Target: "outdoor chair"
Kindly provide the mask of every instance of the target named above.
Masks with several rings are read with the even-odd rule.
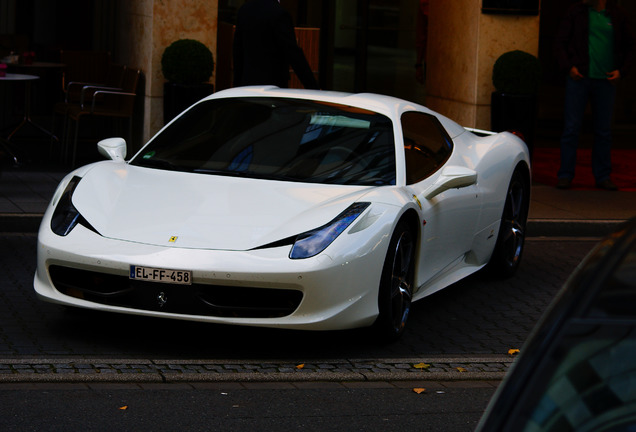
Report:
[[[55,104],[53,116],[53,130],[55,130],[58,116],[62,118],[62,143],[66,140],[65,134],[67,130],[68,113],[71,107],[78,108],[84,103],[90,103],[92,100],[92,96],[97,89],[120,91],[124,91],[122,87],[126,66],[118,64],[112,63],[108,66],[108,71],[104,82],[76,81],[71,81],[67,83],[64,94],[64,100]]]
[[[84,100],[77,106],[68,107],[67,116],[66,149],[68,150],[72,133],[72,167],[76,164],[78,139],[80,130],[80,122],[84,119],[107,118],[127,122],[128,142],[132,142],[132,122],[135,102],[141,71],[136,69],[126,68],[123,78],[121,88],[115,89],[96,86],[83,86]]]

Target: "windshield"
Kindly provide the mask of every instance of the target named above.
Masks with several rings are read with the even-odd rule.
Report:
[[[153,139],[130,163],[137,166],[216,175],[223,175],[317,183],[349,185],[395,185],[395,149],[391,121],[386,116],[357,108],[335,104],[287,98],[256,98],[229,98],[208,100],[193,107]]]

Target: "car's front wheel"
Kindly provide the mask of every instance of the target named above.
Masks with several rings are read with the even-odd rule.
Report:
[[[492,274],[501,277],[510,277],[515,273],[519,266],[525,242],[529,203],[530,186],[526,176],[524,176],[521,170],[517,169],[512,176],[507,193],[497,240],[488,268]]]
[[[393,341],[400,337],[404,330],[410,312],[413,292],[414,274],[415,246],[414,236],[406,221],[401,221],[393,233],[383,267],[380,283],[378,304],[379,308],[379,314],[374,326],[377,335],[384,341]]]

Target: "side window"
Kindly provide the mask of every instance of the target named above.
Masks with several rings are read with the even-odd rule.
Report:
[[[450,155],[452,151],[452,141],[437,118],[431,115],[419,112],[405,112],[401,118],[404,140],[404,146],[406,165],[406,178],[407,184],[412,184],[420,181],[428,177],[440,168]]]

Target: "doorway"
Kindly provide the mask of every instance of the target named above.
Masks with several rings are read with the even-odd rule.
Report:
[[[424,85],[417,82],[415,76],[418,0],[335,0],[334,37],[333,90],[380,93],[412,100],[423,99]]]
[[[291,13],[296,27],[320,28],[320,54],[319,81],[322,89],[349,92],[370,92],[394,96],[420,103],[424,101],[425,85],[418,83],[415,76],[417,17],[420,0],[281,0],[281,5]],[[235,13],[245,0],[220,0],[219,5],[219,19],[234,25]]]

